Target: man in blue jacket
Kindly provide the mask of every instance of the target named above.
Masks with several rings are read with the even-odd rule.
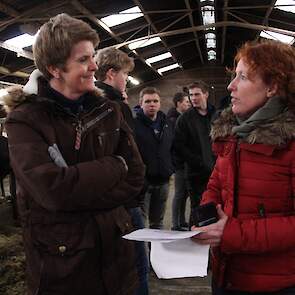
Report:
[[[173,137],[173,128],[171,122],[167,119],[165,114],[160,111],[160,93],[156,88],[150,87],[146,87],[140,93],[140,98],[139,103],[141,108],[136,115],[135,128],[136,141],[140,152],[146,167],[146,173],[145,177],[147,188],[145,195],[144,206],[144,210],[145,214],[148,219],[150,228],[161,229],[163,225],[166,203],[168,197],[169,185],[169,181],[170,177],[174,171],[172,163],[171,153],[171,149]]]

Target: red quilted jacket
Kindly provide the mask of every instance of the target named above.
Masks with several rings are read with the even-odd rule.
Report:
[[[218,157],[215,168],[208,183],[208,187],[202,198],[202,204],[211,201],[222,204],[223,209],[229,218],[224,230],[220,247],[212,249],[212,259],[213,279],[219,284],[229,289],[253,292],[274,291],[295,285],[295,214],[294,210],[295,184],[295,119],[293,114],[287,112],[278,116],[277,120],[265,128],[265,125],[259,127],[241,142],[229,135],[234,122],[232,112],[225,112],[212,129],[212,134],[214,141],[213,148]],[[276,132],[280,130],[280,135]]]

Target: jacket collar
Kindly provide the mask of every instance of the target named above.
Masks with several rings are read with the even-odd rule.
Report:
[[[52,108],[57,109],[62,109],[64,108],[51,98],[47,97],[47,92],[46,90],[48,83],[43,77],[38,77],[38,94],[29,94],[24,92],[23,87],[19,86],[14,86],[7,88],[7,94],[3,96],[3,100],[5,109],[7,113],[11,112],[20,105],[26,102],[37,103],[43,103]],[[103,93],[98,87],[94,91],[87,94],[87,101],[85,101],[85,108],[87,109],[96,104],[106,100],[103,97]]]
[[[108,99],[115,101],[122,101],[125,99],[122,96],[122,95],[119,90],[116,89],[110,85],[107,84],[101,81],[97,81],[96,80],[95,85],[103,91]]]
[[[286,145],[289,141],[295,138],[295,114],[287,110],[269,120],[263,122],[250,132],[248,136],[242,139],[243,143],[256,144],[261,144],[273,146],[282,146]],[[214,141],[218,140],[232,136],[232,127],[238,125],[235,117],[231,110],[231,106],[230,108],[225,109],[221,114],[213,123],[211,131],[211,137]]]

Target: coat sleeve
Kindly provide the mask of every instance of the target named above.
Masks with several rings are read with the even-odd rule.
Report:
[[[93,161],[86,162],[82,162],[67,168],[59,167],[53,163],[48,153],[48,144],[35,126],[36,126],[36,121],[20,112],[14,111],[9,117],[6,123],[6,128],[9,140],[9,148],[12,167],[16,175],[17,181],[36,203],[48,210],[55,211],[69,211],[93,209],[108,209],[123,205],[135,196],[140,190],[143,184],[144,167],[135,144],[127,145],[131,149],[132,157],[127,163],[129,168],[127,172],[122,161],[111,155],[105,156]],[[126,133],[120,134],[121,150],[130,141]]]
[[[175,131],[174,135],[173,148],[174,150],[177,155],[178,156],[186,162],[189,163],[190,166],[199,167],[201,162],[201,157],[199,154],[195,153],[190,149],[188,148],[188,144],[192,139],[190,138],[189,129],[183,116],[181,116],[176,120]]]
[[[236,218],[229,218],[224,230],[221,245],[221,251],[229,253],[265,253],[287,251],[295,248],[295,241],[294,237],[295,227],[295,215],[291,216],[279,217],[280,216],[261,218],[257,219],[239,220]],[[290,177],[291,190],[294,200],[295,194],[295,160],[293,160],[290,171],[291,172]],[[295,208],[295,201],[294,206]]]

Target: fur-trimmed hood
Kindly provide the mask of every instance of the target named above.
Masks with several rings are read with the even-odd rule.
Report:
[[[241,139],[244,141],[251,144],[257,143],[261,144],[274,145],[284,145],[289,141],[295,138],[295,114],[287,110],[275,117],[270,120],[264,122],[249,133],[248,137]],[[231,109],[231,106],[223,111],[219,117],[213,122],[211,132],[211,137],[213,141],[231,136],[233,136],[232,132],[232,128],[238,124],[236,118]]]
[[[8,113],[15,109],[18,106],[25,102],[34,101],[51,101],[44,97],[37,95],[36,96],[37,88],[39,88],[46,83],[49,83],[42,77],[38,77],[36,82],[36,84],[38,80],[38,87],[34,87],[33,90],[26,87],[19,86],[15,86],[9,87],[6,89],[7,93],[2,96],[2,98],[5,110]],[[95,97],[104,97],[104,93],[101,89],[97,88],[95,88],[95,90],[91,93]]]

